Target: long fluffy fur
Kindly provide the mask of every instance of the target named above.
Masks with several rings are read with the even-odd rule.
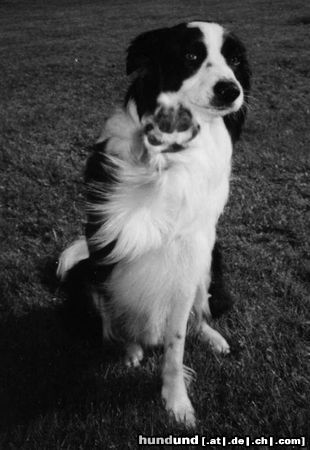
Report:
[[[248,70],[244,47],[232,36],[227,37],[220,25],[199,22],[142,34],[129,47],[127,66],[127,72],[139,71],[129,90],[125,107],[117,110],[106,123],[98,144],[88,162],[86,171],[87,197],[87,224],[85,234],[61,255],[58,273],[62,278],[84,260],[87,264],[87,282],[91,296],[102,316],[104,337],[114,336],[127,344],[127,362],[137,365],[143,356],[142,347],[164,343],[163,384],[162,394],[167,410],[172,411],[176,419],[192,426],[195,421],[193,409],[186,393],[185,383],[190,377],[190,370],[182,367],[187,320],[192,309],[195,313],[197,330],[215,350],[225,353],[230,349],[224,338],[207,324],[205,319],[210,314],[208,290],[211,282],[211,264],[216,235],[216,224],[228,198],[231,165],[232,143],[239,135],[244,118],[239,109],[246,98],[249,86],[249,73],[244,76],[244,70]],[[191,63],[184,66],[183,79],[165,80],[163,74],[158,78],[155,62],[164,70],[168,60],[162,60],[158,50],[168,38],[177,42],[188,39],[196,52],[196,58],[190,57]],[[223,107],[214,92],[216,83],[228,80],[237,93],[231,102],[232,106]],[[235,44],[244,60],[243,70],[228,64],[229,53]],[[204,100],[199,93],[201,89],[206,92]],[[209,78],[204,75],[207,66]]]

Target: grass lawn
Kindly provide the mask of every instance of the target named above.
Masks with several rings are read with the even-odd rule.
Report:
[[[160,400],[160,351],[152,352],[139,369],[125,369],[115,348],[101,348],[96,327],[92,327],[92,334],[82,322],[79,330],[69,329],[61,311],[63,298],[55,279],[55,261],[61,250],[81,232],[83,217],[82,173],[89,146],[96,140],[105,117],[122,98],[128,82],[124,74],[125,51],[130,39],[142,31],[197,18],[217,20],[234,29],[247,44],[254,74],[251,108],[243,138],[235,149],[230,201],[220,222],[218,235],[224,250],[227,284],[236,300],[234,310],[213,324],[220,328],[232,347],[231,355],[221,359],[193,338],[187,341],[185,363],[197,371],[197,381],[191,386],[191,395],[199,421],[197,432],[206,436],[297,437],[309,434],[310,374],[310,246],[309,133],[310,113],[309,80],[310,13],[307,0],[260,0],[255,1],[227,0],[144,0],[34,1],[9,0],[0,2],[0,181],[1,203],[0,228],[1,240],[0,269],[0,449],[136,449],[138,435],[186,435],[186,431],[168,420]]]

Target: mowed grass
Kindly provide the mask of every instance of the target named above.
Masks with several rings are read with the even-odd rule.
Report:
[[[96,139],[105,118],[123,97],[128,81],[125,76],[125,50],[131,38],[143,31],[197,18],[217,20],[234,29],[247,44],[254,76],[249,116],[242,140],[235,149],[230,199],[219,225],[219,239],[224,250],[226,282],[236,301],[233,311],[214,323],[231,343],[232,354],[224,358],[215,355],[193,337],[187,341],[185,363],[197,371],[197,381],[191,386],[190,393],[199,420],[197,432],[209,436],[270,436],[288,437],[309,436],[309,322],[310,247],[309,240],[309,127],[310,113],[309,82],[309,13],[307,0],[280,0],[255,2],[219,0],[162,1],[53,1],[48,2],[5,1],[0,4],[0,149],[1,229],[0,330],[0,448],[112,449],[137,448],[137,435],[186,435],[187,431],[168,420],[160,400],[160,351],[152,352],[139,369],[124,369],[118,349],[101,346],[98,327],[76,323],[74,334],[61,312],[64,299],[55,278],[55,260],[64,247],[82,232],[84,215],[82,174],[89,147]]]

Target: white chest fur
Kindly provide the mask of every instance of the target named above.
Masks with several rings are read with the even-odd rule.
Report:
[[[231,154],[232,150],[230,139],[222,119],[214,119],[210,122],[200,121],[201,131],[185,150],[163,155],[166,159],[165,164],[159,164],[165,169],[159,170],[141,165],[136,165],[126,153],[122,155],[110,148],[111,153],[118,156],[120,180],[101,207],[101,213],[104,217],[103,225],[92,239],[92,244],[99,248],[116,240],[116,244],[109,257],[111,262],[116,263],[107,286],[114,298],[114,316],[116,320],[121,317],[127,317],[126,331],[133,336],[142,335],[144,328],[149,330],[148,335],[141,338],[150,343],[158,341],[162,335],[165,322],[172,300],[182,285],[185,290],[190,286],[194,288],[205,279],[210,263],[217,220],[222,212],[228,196]],[[126,140],[134,134],[130,127]]]
[[[93,244],[103,247],[113,241],[117,241],[116,246],[110,256],[110,261],[133,260],[152,250],[157,249],[179,236],[188,236],[198,232],[208,235],[215,227],[219,216],[222,212],[228,196],[231,153],[232,149],[230,139],[222,119],[215,119],[211,122],[202,122],[201,132],[190,144],[186,150],[175,153],[168,153],[159,157],[166,159],[163,170],[156,170],[141,166],[135,166],[129,158],[119,162],[120,181],[109,196],[108,201],[102,204],[101,212],[105,219],[104,224],[93,238]]]

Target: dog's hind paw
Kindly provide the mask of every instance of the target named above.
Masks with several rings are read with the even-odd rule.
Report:
[[[190,110],[181,104],[173,105],[166,105],[162,104],[157,108],[154,115],[147,118],[144,126],[143,133],[144,144],[147,148],[157,152],[166,153],[171,153],[180,151],[185,149],[191,141],[193,141],[200,131],[200,126],[195,120]]]
[[[201,326],[200,335],[201,340],[209,344],[213,351],[224,355],[230,353],[230,347],[226,340],[219,332],[215,330],[211,327],[205,322],[202,322]]]
[[[139,344],[133,343],[129,344],[128,344],[126,348],[126,352],[124,360],[126,366],[131,367],[138,367],[144,356],[142,347]]]

